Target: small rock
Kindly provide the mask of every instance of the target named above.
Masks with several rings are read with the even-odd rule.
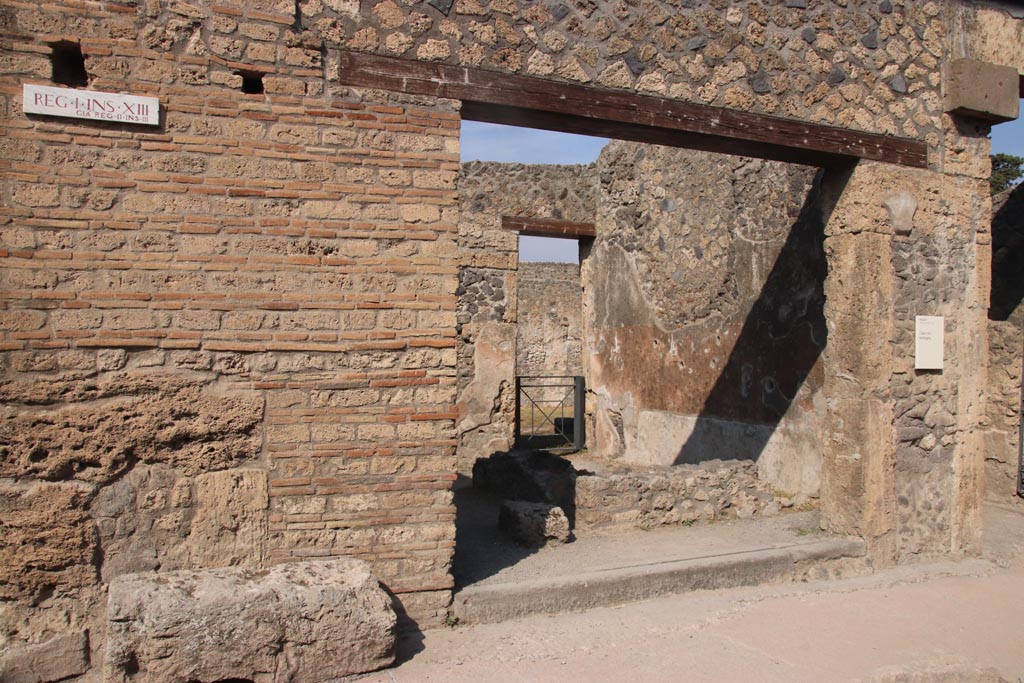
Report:
[[[758,70],[751,77],[749,81],[752,89],[755,93],[762,94],[770,92],[770,82],[767,73],[762,70]]]
[[[756,512],[756,507],[750,503],[746,503],[736,509],[736,514],[739,519],[748,519],[753,517]]]
[[[428,4],[433,7],[446,16],[450,13],[454,0],[428,0]]]
[[[625,63],[634,76],[637,77],[644,73],[648,65],[645,61],[632,54],[627,54],[624,58]]]
[[[520,544],[532,547],[542,546],[549,542],[564,543],[569,541],[569,522],[562,508],[548,504],[506,500],[502,502],[499,514],[499,529]]]
[[[655,496],[652,505],[655,510],[671,510],[674,506],[674,498],[670,495],[662,493]]]

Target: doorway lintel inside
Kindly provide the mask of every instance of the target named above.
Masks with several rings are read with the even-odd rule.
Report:
[[[592,238],[596,237],[596,228],[595,223],[519,216],[502,216],[502,228],[524,236],[539,237],[550,237],[568,239]]]

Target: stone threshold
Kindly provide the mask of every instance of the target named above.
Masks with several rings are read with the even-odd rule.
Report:
[[[813,513],[797,513],[770,520],[752,520],[715,525],[714,530],[682,528],[613,534],[580,540],[565,546],[544,548],[508,569],[457,591],[451,611],[461,624],[494,623],[530,615],[580,611],[686,592],[786,582],[868,572],[861,539],[827,536],[814,531],[817,520]]]

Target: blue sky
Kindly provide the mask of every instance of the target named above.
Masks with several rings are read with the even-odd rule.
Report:
[[[583,164],[595,161],[602,148],[608,143],[607,139],[532,129],[463,121],[461,135],[461,161],[477,160],[542,164]],[[578,242],[574,240],[530,237],[520,237],[519,257],[523,261],[550,261],[578,263]]]
[[[461,161],[477,160],[542,164],[578,164],[594,162],[607,139],[531,129],[463,121],[461,136]],[[520,259],[524,261],[545,261],[578,262],[578,245],[576,241],[528,237],[521,237],[520,242]],[[992,133],[992,152],[1024,156],[1024,115],[1015,121],[994,126]]]
[[[474,160],[539,164],[570,164],[589,163],[595,160],[608,140],[603,138],[468,121],[463,121],[461,135],[462,162]]]
[[[1006,153],[1024,157],[1024,100],[1021,104],[1022,116],[1014,121],[994,126],[992,130],[992,143],[993,153]]]

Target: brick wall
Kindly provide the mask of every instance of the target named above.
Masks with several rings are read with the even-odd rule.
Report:
[[[242,95],[233,66],[195,46],[201,33],[189,7],[162,8],[159,19],[128,6],[91,4],[57,9],[15,4],[4,8],[4,56],[0,95],[3,128],[0,197],[0,344],[6,421],[0,429],[0,496],[5,537],[0,583],[17,608],[4,619],[5,639],[38,639],[60,616],[84,627],[102,599],[102,582],[125,571],[275,563],[300,558],[350,555],[372,561],[374,571],[420,624],[438,623],[450,599],[454,520],[450,489],[454,474],[456,253],[459,116],[456,103],[342,89],[325,81],[320,48],[292,39],[282,19],[247,5],[200,9],[210,50],[230,42],[221,33],[250,36],[237,56],[251,66],[268,60],[265,94]],[[158,96],[165,111],[157,128],[23,115],[20,103],[22,82],[50,83],[49,43],[60,38],[80,39],[93,89]],[[210,496],[203,477],[216,470],[238,472],[241,494]],[[250,539],[217,556],[204,547]],[[27,567],[19,559],[28,546],[38,550]],[[102,631],[92,631],[93,651],[102,647]]]

